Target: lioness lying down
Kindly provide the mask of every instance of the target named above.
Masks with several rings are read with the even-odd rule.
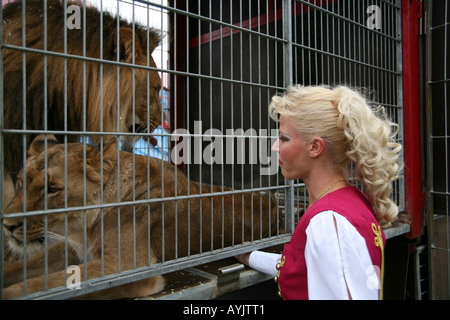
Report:
[[[200,194],[198,184],[189,181],[185,175],[170,163],[136,154],[133,167],[133,154],[121,151],[118,159],[117,143],[113,142],[103,148],[87,146],[85,161],[83,157],[83,143],[68,143],[66,157],[64,144],[58,144],[50,134],[47,141],[47,153],[43,152],[44,136],[38,136],[30,147],[25,172],[19,173],[18,192],[7,208],[3,227],[8,249],[18,255],[23,255],[24,239],[27,251],[26,266],[27,273],[26,288],[27,293],[44,290],[45,276],[45,256],[44,243],[48,242],[48,288],[66,286],[66,237],[68,238],[67,265],[80,265],[81,281],[85,280],[84,263],[87,268],[87,279],[99,278],[101,274],[108,275],[118,272],[119,259],[118,254],[120,244],[120,270],[124,271],[152,264],[233,244],[233,222],[234,226],[234,244],[251,239],[252,229],[255,240],[260,238],[260,225],[262,237],[268,237],[270,230],[276,231],[276,204],[266,195],[245,193],[243,203],[241,194],[234,195],[234,215],[232,211],[232,195],[216,196],[212,197],[156,201],[138,201],[143,200]],[[147,296],[162,290],[166,282],[161,275],[90,294],[90,298],[126,298]],[[23,295],[23,260],[19,259],[4,266],[4,299]],[[26,212],[49,209],[78,207],[77,209],[45,215],[39,214],[24,218],[8,218],[8,214],[24,211],[24,192],[22,188],[26,189]],[[93,208],[83,211],[79,207],[127,201],[127,204]],[[67,187],[65,187],[65,161],[67,161]],[[203,188],[202,193],[210,193],[210,186]],[[43,190],[45,178],[47,178],[47,189]],[[261,205],[263,221],[259,221]],[[242,221],[242,208],[244,208],[244,221]],[[85,240],[88,246],[85,254]]]

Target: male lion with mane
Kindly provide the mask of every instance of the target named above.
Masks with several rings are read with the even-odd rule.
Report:
[[[102,261],[104,276],[118,273],[120,245],[120,270],[124,271],[220,248],[271,235],[275,235],[277,231],[277,210],[273,197],[258,192],[201,197],[197,194],[210,192],[210,186],[204,185],[201,193],[197,183],[189,181],[185,175],[173,165],[155,158],[136,155],[134,161],[131,153],[120,151],[118,160],[117,142],[112,141],[103,148],[86,145],[86,152],[82,143],[71,143],[66,145],[67,153],[65,157],[65,144],[60,144],[51,136],[47,138],[48,152],[44,152],[44,136],[38,136],[30,147],[26,167],[19,175],[17,193],[6,210],[3,225],[8,248],[16,255],[23,256],[25,240],[27,253],[26,265],[27,275],[26,286],[27,294],[44,290],[45,243],[48,243],[48,288],[66,286],[65,258],[67,254],[68,265],[80,265],[81,281],[85,279],[84,270],[86,264],[88,280],[101,277]],[[148,296],[163,289],[165,281],[161,275],[93,293],[90,298],[116,299]],[[23,259],[4,265],[4,299],[23,295]],[[38,210],[68,208],[66,212],[31,215],[26,218],[8,217],[9,214],[22,212],[25,204],[27,212]],[[100,204],[105,204],[103,209],[91,207]],[[85,212],[79,208],[88,205]]]
[[[67,6],[76,5],[80,7],[80,29],[69,29],[65,24],[66,19],[64,6],[61,0],[47,0],[45,9],[43,0],[22,0],[5,5],[3,9],[3,41],[6,46],[3,50],[3,99],[4,129],[107,132],[152,132],[163,121],[159,95],[161,80],[155,69],[156,65],[151,55],[160,42],[160,34],[157,30],[133,24],[105,12],[101,13],[94,7],[85,7],[86,21],[81,1],[68,1]],[[23,164],[23,135],[27,148],[36,135],[4,132],[4,144],[5,170],[14,181]],[[68,142],[75,142],[80,140],[79,134],[68,134]],[[35,50],[30,52],[20,50],[9,46],[23,47],[25,41],[26,48]],[[92,143],[100,142],[100,135],[91,135]],[[129,147],[134,140],[129,135],[124,144]],[[25,3],[25,26],[23,26],[23,12],[22,3]],[[53,53],[68,55],[66,59]],[[105,136],[105,142],[112,136]]]

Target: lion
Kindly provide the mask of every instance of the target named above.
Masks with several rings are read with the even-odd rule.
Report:
[[[26,264],[27,275],[26,286],[27,294],[44,290],[45,241],[48,246],[48,288],[66,286],[65,258],[67,254],[68,265],[79,265],[81,272],[81,280],[85,279],[84,271],[86,266],[88,280],[100,277],[103,257],[103,275],[118,273],[120,245],[120,270],[125,271],[229,246],[274,235],[279,231],[276,204],[273,197],[266,193],[256,192],[202,196],[197,195],[211,192],[211,186],[189,181],[185,174],[171,163],[118,150],[116,141],[112,141],[103,148],[75,143],[59,144],[53,136],[38,136],[30,147],[26,167],[18,176],[18,192],[6,210],[3,225],[8,250],[23,256],[25,238],[27,255]],[[82,298],[111,299],[144,297],[161,291],[165,283],[163,276],[159,275],[150,278],[106,289]],[[4,299],[23,295],[23,259],[4,265]],[[46,206],[49,210],[69,208],[52,213],[31,215],[26,218],[7,217],[13,213],[41,210]],[[46,138],[48,150],[43,152]],[[214,190],[221,191],[222,187],[214,186]],[[87,206],[86,211],[80,210],[82,206]],[[224,187],[224,192],[232,189]]]
[[[63,1],[57,0],[47,0],[45,9],[43,0],[26,0],[25,5],[25,29],[22,20],[22,0],[5,5],[2,12],[3,22],[3,41],[6,46],[3,50],[3,130],[27,130],[23,132],[4,132],[4,143],[5,171],[11,175],[14,181],[24,162],[23,152],[40,132],[25,132],[30,130],[51,131],[69,131],[66,138],[70,142],[80,141],[80,133],[85,131],[94,132],[137,133],[152,132],[163,120],[163,116],[159,96],[161,81],[151,54],[160,43],[161,37],[158,30],[130,23],[105,12],[101,13],[94,7],[85,7],[86,22],[81,1],[68,1],[66,6],[77,5],[80,9],[80,29],[65,27],[66,16]],[[124,145],[129,151],[134,139],[130,134],[124,138]],[[91,134],[92,143],[99,143],[101,134]],[[28,48],[24,51],[7,46],[24,47]],[[102,137],[106,141],[114,136],[106,135]],[[58,135],[60,141],[63,136]]]

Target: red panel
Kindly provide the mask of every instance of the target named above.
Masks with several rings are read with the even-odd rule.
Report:
[[[420,110],[419,55],[419,19],[421,7],[418,0],[402,0],[402,34],[403,56],[403,79],[404,101],[404,141],[405,163],[405,181],[406,203],[406,211],[411,224],[411,230],[406,236],[409,238],[418,238],[422,233],[422,206],[421,201],[422,197],[421,132]]]

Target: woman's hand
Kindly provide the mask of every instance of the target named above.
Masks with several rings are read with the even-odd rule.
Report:
[[[241,263],[245,265],[249,266],[249,259],[251,252],[247,252],[249,253],[239,254],[241,255],[236,255],[235,258]]]

